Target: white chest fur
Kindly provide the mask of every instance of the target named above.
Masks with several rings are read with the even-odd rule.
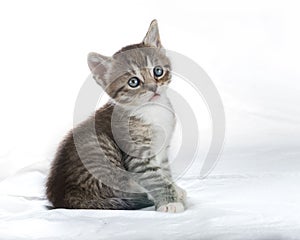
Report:
[[[153,102],[149,102],[135,111],[134,115],[141,118],[145,123],[150,124],[153,134],[152,142],[151,147],[153,151],[157,157],[157,161],[160,162],[162,158],[166,156],[166,149],[169,144],[174,130],[175,122],[175,115],[172,107],[166,95],[162,95]]]

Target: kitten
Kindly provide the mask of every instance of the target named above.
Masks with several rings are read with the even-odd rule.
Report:
[[[86,209],[138,209],[154,205],[157,211],[170,212],[184,212],[184,204],[186,197],[186,192],[175,184],[172,180],[167,154],[169,143],[175,124],[175,117],[170,103],[166,94],[166,88],[171,80],[171,64],[161,44],[156,20],[153,20],[142,43],[130,45],[123,48],[110,57],[106,57],[96,53],[89,53],[88,58],[88,64],[94,78],[112,99],[91,117],[72,130],[61,143],[55,156],[47,182],[47,196],[55,208]],[[132,174],[130,179],[125,175],[117,174],[119,170]],[[126,138],[126,128],[129,133],[130,141]],[[121,189],[134,189],[128,192]],[[119,190],[113,186],[120,186]]]

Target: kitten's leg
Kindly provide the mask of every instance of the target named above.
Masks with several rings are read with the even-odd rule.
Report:
[[[166,156],[161,162],[161,167],[164,174],[166,176],[172,181],[172,175],[168,159]],[[185,190],[180,187],[174,182],[173,184],[174,184],[178,197],[178,198],[182,203],[186,204],[186,202],[187,194]]]
[[[102,136],[98,136],[98,139],[91,137],[89,138],[89,142],[77,146],[77,151],[80,151],[78,162],[82,163],[80,167],[72,168],[77,170],[74,172],[73,170],[68,173],[69,177],[69,182],[74,183],[66,188],[66,194],[65,198],[66,208],[108,209],[139,209],[153,205],[153,201],[149,200],[146,194],[142,194],[128,195],[124,194],[121,196],[114,191],[114,186],[117,186],[121,189],[126,189],[130,183],[131,179],[122,165],[122,155],[119,149],[113,141],[104,135]]]
[[[155,205],[153,201],[149,199],[146,193],[128,193],[116,191],[108,186],[102,184],[90,174],[89,175],[87,180],[81,182],[80,184],[72,186],[68,186],[65,197],[65,204],[64,208],[83,209],[97,209],[126,210],[135,210]]]
[[[152,164],[150,159],[143,159],[130,157],[132,158],[127,159],[127,166],[129,171],[135,173],[134,178],[141,186],[145,188],[154,199],[155,205],[157,211],[172,212],[180,212],[184,211],[184,205],[180,200],[176,191],[176,187],[175,187],[170,179],[166,176],[164,174],[161,168]]]

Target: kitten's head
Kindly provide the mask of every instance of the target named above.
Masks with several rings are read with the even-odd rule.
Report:
[[[132,106],[137,106],[160,98],[160,95],[165,94],[165,87],[169,84],[171,77],[171,65],[170,60],[165,56],[165,51],[161,45],[158,28],[157,21],[153,20],[150,25],[149,29],[142,43],[130,45],[123,48],[117,52],[112,57],[108,57],[95,53],[90,53],[88,56],[88,65],[92,72],[94,78],[97,82],[108,94],[115,102],[125,104]]]

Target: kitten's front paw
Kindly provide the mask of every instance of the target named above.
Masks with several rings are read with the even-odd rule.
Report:
[[[177,213],[182,212],[184,211],[184,207],[182,203],[180,202],[171,202],[173,203],[169,203],[165,205],[160,206],[157,210],[157,211],[162,212]]]

